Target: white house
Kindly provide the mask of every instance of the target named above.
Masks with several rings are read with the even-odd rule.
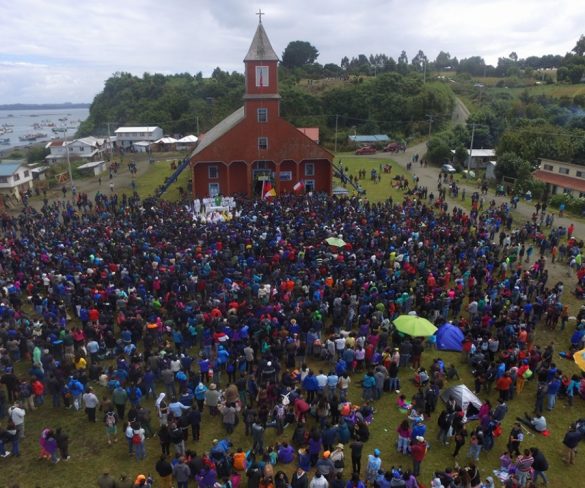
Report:
[[[565,193],[581,197],[585,196],[585,166],[548,159],[541,159],[539,168],[533,172],[533,178],[545,183],[548,195],[554,195],[560,193]]]
[[[17,198],[15,199],[20,199],[20,191],[25,192],[33,188],[33,175],[31,169],[26,166],[23,160],[5,160],[0,162],[0,194]]]
[[[494,149],[472,149],[471,156],[471,160],[469,164],[470,169],[486,169],[490,161],[496,161],[496,154]],[[467,160],[464,164],[466,169],[468,166]],[[469,156],[469,149],[467,149],[467,153]],[[454,154],[455,150],[450,151]]]
[[[66,150],[66,146],[67,142],[63,140],[53,140],[46,144],[45,148],[50,150],[50,154],[45,158],[49,162],[54,162],[60,159],[65,159],[67,154]]]
[[[144,142],[153,143],[163,137],[163,131],[160,127],[154,126],[146,126],[142,127],[120,127],[115,132],[117,148],[129,149],[133,148],[134,144],[138,142]]]
[[[101,157],[104,150],[105,150],[106,140],[102,138],[97,138],[90,136],[74,140],[68,143],[68,148],[70,156],[76,158],[74,159],[81,158],[90,161],[96,160]]]
[[[101,157],[107,146],[106,139],[91,136],[70,141],[58,140],[50,141],[45,147],[49,149],[51,153],[46,157],[47,161],[52,162],[67,158],[67,152],[71,159],[83,159],[88,161],[92,161]]]

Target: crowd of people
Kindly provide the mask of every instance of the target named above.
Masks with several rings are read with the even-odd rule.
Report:
[[[3,217],[0,259],[2,286],[0,341],[1,389],[0,398],[0,454],[19,456],[27,414],[47,408],[84,410],[90,423],[103,423],[106,443],[127,442],[128,452],[138,460],[152,459],[160,486],[186,486],[195,479],[202,488],[236,488],[245,476],[248,488],[305,488],[416,487],[429,482],[420,477],[426,455],[441,456],[441,444],[454,443],[453,463],[468,442],[470,463],[456,464],[430,476],[433,488],[493,486],[493,479],[482,479],[478,466],[480,454],[493,448],[511,400],[525,394],[526,382],[536,386],[534,413],[513,426],[506,448],[511,462],[498,470],[508,487],[527,486],[539,476],[546,482],[547,460],[539,449],[524,449],[524,427],[542,431],[542,412],[555,409],[559,395],[571,403],[585,394],[584,377],[565,375],[555,356],[555,344],[538,344],[534,333],[541,327],[565,329],[569,319],[563,282],[548,283],[551,249],[562,244],[573,262],[584,244],[574,239],[565,244],[553,229],[547,233],[537,220],[514,229],[507,205],[465,211],[419,198],[415,187],[402,202],[371,203],[359,197],[337,199],[321,195],[238,202],[238,217],[200,223],[186,207],[152,199],[99,194],[94,202],[71,204],[47,203],[39,213],[31,209],[17,218]],[[453,323],[464,333],[462,359],[473,371],[476,392],[486,396],[497,389],[498,406],[485,401],[477,414],[479,423],[468,423],[468,412],[452,397],[442,408],[439,398],[447,382],[459,376],[455,367],[437,357],[426,371],[422,355],[434,355],[432,340],[401,335],[391,324],[396,316],[415,312],[436,324]],[[376,422],[376,407],[405,411],[404,422],[398,417],[396,446],[370,446],[370,425]],[[69,458],[66,432],[45,428],[40,437],[41,453],[53,463]],[[106,471],[98,480],[99,487],[147,486],[153,481],[147,474],[119,481]],[[226,435],[207,446],[200,443],[204,422],[221,423]],[[440,436],[431,455],[425,425],[437,410]],[[582,309],[567,357],[584,345],[585,313]],[[409,470],[381,462],[391,449],[408,457]],[[576,425],[568,434],[566,463],[572,464],[580,433]],[[411,399],[400,397],[400,384],[414,377],[417,391]],[[399,406],[379,407],[376,401],[392,393],[399,400]],[[230,438],[237,428],[250,438],[246,445],[234,445]],[[266,429],[275,429],[279,442],[270,446],[265,442]],[[325,241],[332,236],[345,242],[333,247]],[[160,457],[149,452],[160,445]],[[359,385],[361,398],[352,393]]]

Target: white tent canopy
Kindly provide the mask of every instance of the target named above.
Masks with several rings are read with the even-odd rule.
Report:
[[[441,393],[440,397],[446,404],[452,396],[457,403],[457,405],[461,407],[464,412],[467,412],[469,406],[472,405],[475,409],[479,410],[482,404],[481,400],[465,385],[461,384],[452,387],[445,390]]]
[[[194,135],[188,135],[176,141],[179,143],[194,143],[198,141],[198,138]]]
[[[155,141],[155,143],[160,144],[173,144],[177,142],[178,142],[177,139],[170,137],[164,137]]]

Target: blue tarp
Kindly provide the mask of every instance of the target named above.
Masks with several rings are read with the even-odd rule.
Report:
[[[384,134],[375,134],[371,135],[351,135],[347,137],[351,142],[360,143],[374,143],[378,142],[380,143],[385,142],[389,142],[390,138]]]
[[[437,341],[436,340],[437,349],[440,350],[461,351],[464,335],[460,328],[450,323],[446,323],[440,327],[436,333]]]

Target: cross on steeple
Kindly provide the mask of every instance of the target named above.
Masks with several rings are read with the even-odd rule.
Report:
[[[259,16],[259,24],[263,23],[262,22],[261,18],[263,14],[264,15],[266,14],[262,12],[260,8],[259,11],[255,14]]]

